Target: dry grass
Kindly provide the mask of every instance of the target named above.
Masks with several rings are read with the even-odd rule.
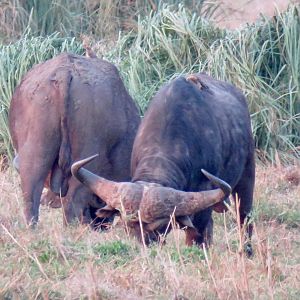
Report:
[[[126,236],[121,228],[116,227],[109,231],[102,233],[94,232],[85,226],[63,228],[61,211],[42,208],[38,228],[32,232],[24,226],[19,180],[16,174],[10,168],[0,174],[0,299],[11,299],[299,299],[300,295],[300,200],[300,186],[286,180],[286,175],[289,169],[268,167],[259,167],[257,173],[256,200],[254,214],[255,230],[253,240],[256,255],[251,259],[247,259],[240,250],[239,234],[233,214],[215,215],[214,245],[208,251],[194,247],[186,248],[183,244],[183,233],[176,229],[169,234],[166,245],[162,247],[156,245],[146,249],[131,238]]]

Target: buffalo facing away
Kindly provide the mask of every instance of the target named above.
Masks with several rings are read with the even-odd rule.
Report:
[[[14,147],[17,153],[14,162],[20,174],[25,207],[25,216],[28,223],[35,224],[38,220],[40,200],[44,185],[48,182],[50,190],[47,196],[61,195],[65,219],[67,223],[77,217],[82,222],[89,222],[92,211],[103,206],[103,202],[88,189],[70,175],[71,163],[97,152],[101,155],[88,166],[90,170],[112,180],[119,181],[125,181],[130,180],[130,159],[134,138],[140,121],[139,112],[132,99],[127,92],[115,66],[108,62],[97,58],[89,58],[65,53],[33,67],[24,77],[14,93],[11,103],[9,115],[9,126]]]
[[[144,238],[154,239],[156,232],[164,232],[172,212],[178,223],[186,229],[186,244],[209,242],[212,234],[212,208],[219,212],[227,209],[222,201],[230,192],[230,187],[217,178],[221,178],[231,186],[234,198],[238,196],[240,200],[239,211],[241,225],[246,223],[252,208],[253,192],[255,177],[254,144],[251,129],[250,118],[245,98],[241,92],[231,84],[216,80],[205,74],[200,73],[178,78],[161,88],[152,101],[139,128],[134,144],[131,163],[132,173],[132,183],[119,183],[105,179],[85,170],[82,166],[91,160],[90,158],[75,163],[72,167],[73,174],[106,202],[107,206],[99,210],[99,215],[106,215],[110,211],[118,210],[132,217],[129,224],[137,236],[140,231],[138,222],[142,222],[142,227],[144,231]],[[250,239],[252,228],[247,221],[247,232]],[[200,169],[204,169],[218,177],[213,177]],[[248,242],[247,252],[251,255],[251,246]],[[134,217],[139,209],[139,216]]]

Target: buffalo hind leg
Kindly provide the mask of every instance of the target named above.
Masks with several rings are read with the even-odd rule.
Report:
[[[251,242],[251,238],[252,234],[253,226],[250,221],[250,214],[252,210],[253,197],[255,178],[255,168],[254,159],[250,159],[247,164],[240,180],[236,186],[233,191],[233,196],[234,198],[238,197],[239,201],[239,205],[240,225],[241,227],[246,226],[245,236],[246,240],[244,247],[244,249],[248,257],[252,257],[253,253]]]
[[[23,195],[24,203],[24,210],[26,221],[28,225],[34,225],[38,222],[39,210],[41,196],[45,181],[55,159],[55,151],[51,151],[43,153],[43,149],[39,149],[40,151],[35,150],[28,147],[26,150],[23,149],[19,152],[21,185]]]

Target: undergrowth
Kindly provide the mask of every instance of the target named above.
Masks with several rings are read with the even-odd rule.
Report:
[[[282,175],[285,170],[270,167],[264,168],[258,166],[253,217],[254,232],[253,237],[254,257],[247,259],[242,251],[241,233],[238,229],[234,209],[224,214],[214,214],[214,242],[210,249],[184,246],[184,232],[180,230],[172,230],[167,237],[165,245],[153,244],[148,248],[127,235],[123,229],[116,224],[113,228],[103,232],[96,232],[85,226],[63,227],[61,210],[41,207],[39,224],[35,230],[30,230],[24,226],[22,198],[17,174],[10,169],[0,173],[0,262],[0,299],[166,299],[298,299],[300,294],[300,286],[298,278],[300,270],[300,258],[299,227],[291,226],[297,219],[293,214],[299,210],[298,196],[300,187],[285,181]],[[283,212],[287,213],[291,218],[280,218]]]
[[[128,89],[144,113],[152,96],[162,85],[177,76],[195,72],[206,72],[217,78],[230,82],[242,89],[247,98],[251,115],[252,125],[258,155],[260,159],[274,161],[279,158],[282,162],[289,162],[293,157],[300,158],[300,49],[300,27],[299,6],[292,6],[285,12],[279,13],[273,18],[261,18],[257,23],[246,26],[240,30],[227,30],[218,28],[212,23],[183,5],[163,5],[153,2],[157,10],[145,12],[135,19],[137,24],[131,32],[120,34],[117,46],[92,37],[92,47],[99,56],[109,60],[117,65]],[[25,35],[16,43],[0,46],[0,103],[1,107],[0,122],[0,151],[12,158],[12,153],[7,123],[7,115],[12,92],[25,72],[34,64],[45,60],[63,51],[82,53],[79,40],[72,38],[60,38],[58,33],[45,37],[34,37],[34,32]],[[213,12],[213,7],[207,6],[203,0],[200,12],[208,15]]]
[[[263,159],[274,160],[278,154],[284,160],[289,160],[290,154],[300,158],[300,51],[300,26],[299,7],[294,6],[284,13],[279,13],[273,18],[262,18],[255,24],[247,26],[240,30],[229,31],[217,28],[210,22],[192,13],[182,5],[175,10],[165,5],[159,12],[152,14],[146,18],[139,20],[137,34],[129,34],[121,38],[118,46],[109,58],[117,64],[122,72],[128,88],[143,110],[147,108],[150,99],[160,86],[178,75],[195,72],[206,72],[219,79],[231,82],[243,90],[247,98],[251,115],[252,127],[259,156]]]

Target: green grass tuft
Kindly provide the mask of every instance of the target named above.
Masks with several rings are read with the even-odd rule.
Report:
[[[121,241],[117,240],[118,241],[111,241],[104,243],[106,244],[100,243],[102,244],[98,243],[94,245],[93,246],[93,252],[98,258],[96,259],[96,263],[100,264],[108,262],[113,262],[116,266],[120,266],[125,264],[130,261],[133,257],[133,251],[132,246],[129,245]]]

